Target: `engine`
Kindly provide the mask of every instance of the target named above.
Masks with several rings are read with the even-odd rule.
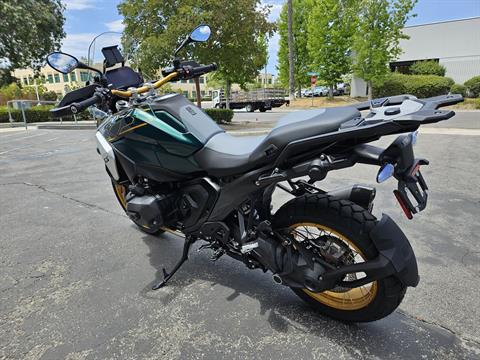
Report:
[[[176,218],[175,204],[177,197],[174,193],[160,194],[148,194],[146,193],[140,194],[133,189],[131,189],[126,198],[127,203],[126,210],[128,216],[135,222],[140,225],[149,229],[154,232],[165,226],[169,226]]]
[[[191,232],[199,228],[207,219],[209,212],[215,201],[218,194],[215,185],[204,179],[202,179],[181,188],[165,188],[165,184],[155,184],[144,179],[136,185],[130,186],[126,199],[127,204],[126,208],[128,216],[135,222],[140,225],[149,229],[154,232],[163,227],[174,228],[181,227],[182,231]]]

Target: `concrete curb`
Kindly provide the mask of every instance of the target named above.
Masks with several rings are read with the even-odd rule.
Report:
[[[420,134],[437,135],[450,135],[473,136],[480,136],[480,129],[445,128],[424,127],[419,129]],[[60,125],[46,124],[39,124],[37,125],[30,125],[28,129],[63,130],[96,130],[96,124],[64,124]],[[236,136],[259,136],[268,134],[271,130],[266,128],[265,129],[251,130],[246,129],[244,130],[228,130],[227,133]],[[17,128],[6,128],[0,129],[0,132],[7,132],[25,130],[19,127]]]
[[[96,125],[92,124],[86,124],[72,125],[68,124],[60,125],[50,125],[47,124],[43,125],[39,125],[31,126],[36,128],[37,129],[60,130],[96,130]]]

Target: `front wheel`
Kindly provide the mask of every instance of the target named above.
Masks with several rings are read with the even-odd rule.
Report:
[[[254,106],[251,104],[247,104],[245,108],[247,112],[254,112],[255,110]]]
[[[112,179],[112,184],[115,195],[121,206],[126,213],[126,207],[127,205],[126,200],[126,196],[128,192],[128,187],[130,183],[119,183]],[[161,234],[165,232],[163,229],[155,230],[150,229],[136,222],[135,220],[131,219],[139,229],[146,233],[150,235],[157,235]]]
[[[293,199],[280,208],[274,216],[273,224],[276,229],[287,229],[297,241],[310,241],[312,245],[322,247],[325,253],[324,260],[335,262],[336,265],[348,265],[373,259],[379,254],[369,234],[378,221],[371,213],[359,206],[349,201],[335,199],[325,195],[310,194]],[[305,289],[291,288],[297,295],[321,313],[344,322],[366,322],[380,319],[392,313],[399,305],[405,295],[406,289],[397,278],[391,276],[356,288],[347,288],[338,286],[327,291],[315,293]],[[364,277],[365,273],[347,274],[345,281],[352,281]],[[333,250],[342,256],[335,258],[331,256]]]

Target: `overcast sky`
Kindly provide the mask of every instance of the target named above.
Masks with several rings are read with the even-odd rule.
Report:
[[[63,0],[67,7],[65,14],[66,18],[65,31],[67,35],[63,42],[62,50],[78,57],[86,56],[89,43],[98,34],[105,31],[121,32],[123,28],[122,18],[118,13],[117,6],[122,0]],[[480,16],[480,0],[419,0],[414,10],[417,16],[409,21],[408,25],[413,25],[448,20]],[[96,62],[102,59],[100,52],[101,47],[120,43],[120,34],[107,34],[100,37],[96,45]],[[278,36],[274,35],[269,41],[269,63],[267,68],[268,72],[276,73],[276,69],[278,45]],[[263,0],[263,3],[271,5],[270,21],[277,20],[284,0]]]

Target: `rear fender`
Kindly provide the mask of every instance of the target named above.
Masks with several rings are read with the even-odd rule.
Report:
[[[419,283],[419,279],[417,263],[413,250],[406,236],[397,224],[387,215],[383,214],[382,218],[370,232],[370,236],[379,253],[389,260],[395,271],[393,274],[406,286],[416,287]]]

